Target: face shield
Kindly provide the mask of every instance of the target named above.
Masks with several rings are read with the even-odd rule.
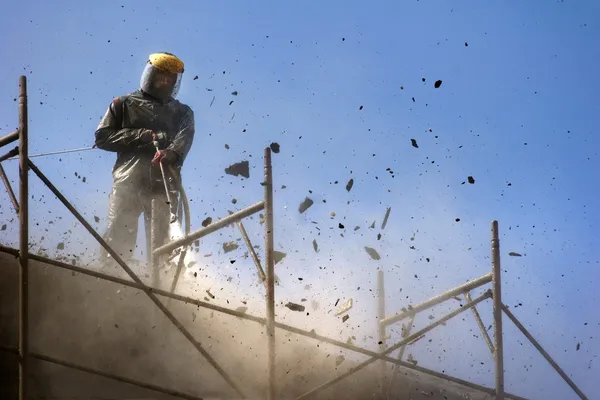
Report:
[[[182,77],[182,73],[174,73],[160,70],[150,63],[147,63],[141,77],[140,88],[146,93],[160,100],[165,101],[171,98],[176,98],[180,87]]]

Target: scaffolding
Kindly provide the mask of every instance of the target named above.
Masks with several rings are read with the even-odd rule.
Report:
[[[525,399],[504,391],[504,382],[502,313],[507,316],[581,399],[588,399],[575,384],[533,337],[502,301],[498,222],[493,220],[491,227],[492,272],[472,280],[392,316],[385,317],[385,296],[383,272],[378,270],[378,321],[379,353],[275,321],[274,265],[273,250],[274,239],[273,190],[271,151],[267,146],[264,151],[264,198],[257,203],[227,216],[182,238],[152,249],[151,262],[155,266],[159,257],[228,226],[236,224],[266,289],[266,319],[146,285],[142,281],[30,159],[28,147],[27,79],[21,75],[19,82],[19,130],[0,138],[0,148],[18,140],[18,145],[0,158],[0,176],[19,218],[19,249],[0,245],[0,251],[17,257],[19,261],[18,288],[18,347],[0,345],[0,350],[12,352],[18,356],[19,370],[19,400],[28,400],[29,359],[33,358],[185,399],[199,400],[199,396],[143,382],[30,351],[28,318],[29,304],[29,259],[67,270],[94,277],[143,291],[158,308],[211,365],[241,398],[248,397],[231,376],[191,334],[161,301],[159,297],[180,301],[260,324],[266,326],[268,350],[268,389],[265,397],[270,400],[277,399],[275,376],[275,328],[339,347],[371,358],[300,396],[296,400],[306,399],[337,383],[377,361],[381,362],[381,397],[385,399],[386,393],[386,379],[386,363],[401,367],[487,393],[497,399]],[[111,256],[129,276],[132,281],[29,253],[28,191],[29,187],[28,174],[30,169],[35,174]],[[490,388],[410,363],[402,360],[405,348],[433,329],[470,309],[495,360],[495,388]],[[410,335],[415,316],[420,312],[463,294],[467,303]],[[265,271],[246,233],[242,220],[260,211],[264,211]],[[14,194],[1,162],[17,155],[19,160],[19,200]],[[493,304],[494,328],[493,343],[482,323],[476,306],[491,297]],[[408,318],[409,323],[402,340],[386,348],[386,327]],[[492,287],[476,298],[471,298],[470,291],[492,282]],[[397,349],[400,353],[396,359],[390,355]]]

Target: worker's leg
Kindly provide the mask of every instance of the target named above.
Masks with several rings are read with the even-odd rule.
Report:
[[[129,188],[115,186],[112,190],[109,201],[108,222],[108,226],[104,238],[112,249],[127,262],[133,255],[135,249],[138,229],[138,220],[142,210],[142,206],[139,200],[137,193]],[[101,255],[101,262],[107,262],[113,258],[102,248]]]
[[[158,193],[152,193],[141,198],[144,211],[144,218],[147,225],[151,227],[150,232],[150,237],[146,237],[150,244],[151,251],[164,244],[168,241],[169,233],[170,209],[165,195]],[[157,257],[155,266],[151,266],[150,272],[152,276],[152,286],[157,288],[161,286],[160,270],[164,267],[164,262],[167,256],[163,255]],[[153,203],[154,198],[154,208],[152,207]],[[154,242],[151,240],[154,236]]]
[[[145,222],[148,226],[152,226],[152,222],[154,223],[154,228],[157,239],[156,246],[160,246],[168,242],[169,236],[170,209],[165,195],[161,193],[154,193],[143,197],[141,200],[143,208]],[[152,214],[152,198],[156,199],[156,206],[155,215]],[[147,231],[147,239],[149,243],[151,239],[150,236],[151,235],[150,228]]]

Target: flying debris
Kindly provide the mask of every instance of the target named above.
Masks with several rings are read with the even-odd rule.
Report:
[[[243,176],[244,178],[248,178],[250,177],[249,170],[249,161],[244,161],[237,163],[233,164],[226,168],[225,169],[225,173],[229,175],[236,176]]]
[[[370,257],[371,259],[376,260],[380,260],[381,258],[379,254],[375,249],[365,246],[364,248],[367,253]]]

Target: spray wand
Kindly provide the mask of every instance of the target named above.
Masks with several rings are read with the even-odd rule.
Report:
[[[167,184],[166,175],[164,169],[163,163],[159,161],[159,164],[163,180],[166,195],[170,210],[170,223],[173,223],[178,220],[176,215],[173,211],[169,189]],[[153,144],[155,147],[157,152],[160,150],[158,141],[154,141]]]

